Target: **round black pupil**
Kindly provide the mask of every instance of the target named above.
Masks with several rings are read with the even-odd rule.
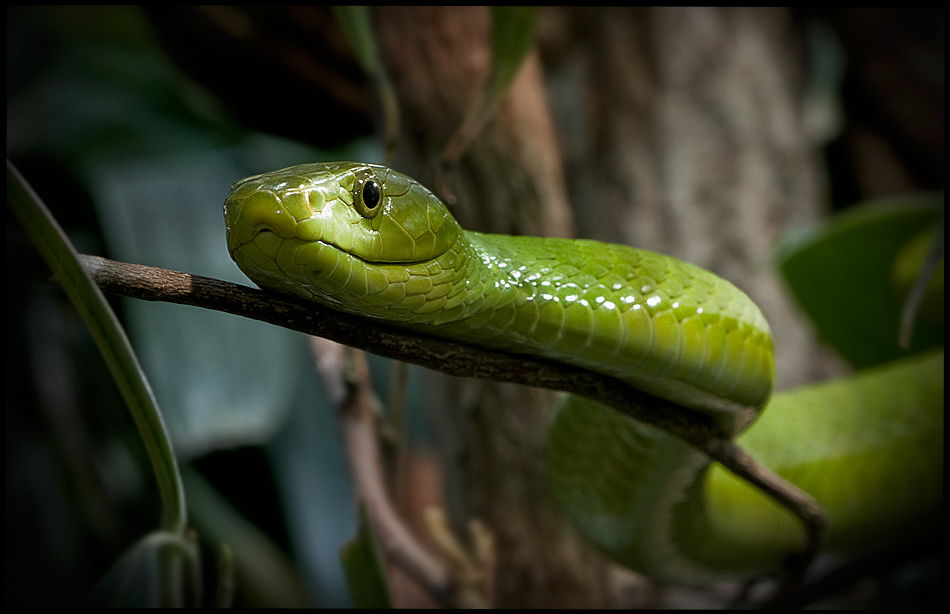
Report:
[[[374,181],[369,181],[363,186],[362,194],[364,203],[368,209],[373,209],[379,204],[380,196],[379,186]]]

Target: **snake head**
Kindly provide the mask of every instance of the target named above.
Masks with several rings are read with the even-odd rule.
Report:
[[[234,260],[250,279],[262,287],[290,293],[354,312],[365,313],[365,301],[384,303],[392,284],[405,282],[406,270],[429,267],[448,253],[458,243],[462,230],[442,202],[416,181],[385,167],[353,161],[300,165],[247,178],[234,184],[224,207],[228,246]]]

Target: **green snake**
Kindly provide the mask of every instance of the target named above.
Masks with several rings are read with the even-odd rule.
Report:
[[[737,287],[703,269],[657,253],[595,241],[482,234],[463,230],[440,200],[415,180],[385,167],[362,163],[343,162],[300,165],[237,181],[225,204],[228,249],[240,269],[260,287],[290,294],[347,312],[469,344],[549,358],[621,379],[636,388],[711,416],[723,428],[738,433],[768,404],[770,409],[738,440],[752,455],[815,497],[830,515],[829,548],[848,549],[895,539],[935,522],[942,504],[942,351],[885,370],[772,397],[775,370],[770,329],[758,307]],[[659,579],[694,583],[771,571],[804,544],[804,532],[788,512],[674,437],[593,402],[572,397],[559,408],[551,428],[548,456],[551,487],[562,509],[584,535],[618,562]],[[930,389],[904,386],[904,381],[922,376]]]

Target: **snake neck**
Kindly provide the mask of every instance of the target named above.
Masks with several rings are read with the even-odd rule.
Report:
[[[365,303],[356,307],[356,312],[414,328],[434,329],[441,335],[458,339],[460,335],[477,334],[481,345],[496,347],[515,344],[534,334],[540,325],[543,329],[545,320],[535,309],[551,299],[541,291],[551,281],[544,278],[551,273],[539,264],[535,246],[546,240],[527,237],[511,237],[462,231],[450,248],[436,258],[425,262],[375,266],[386,279],[385,290],[366,296]],[[525,248],[525,240],[534,244],[530,254]],[[532,312],[538,315],[525,317]]]
[[[378,312],[380,317],[439,336],[494,349],[541,356],[622,379],[636,387],[679,404],[732,417],[740,411],[761,406],[770,394],[773,368],[768,327],[757,308],[742,293],[704,270],[647,251],[590,241],[498,235],[462,232],[453,248],[425,265],[409,265],[396,273],[411,276],[390,290],[401,300]],[[738,343],[713,336],[720,331],[733,331]],[[753,374],[743,380],[732,376],[735,371]]]

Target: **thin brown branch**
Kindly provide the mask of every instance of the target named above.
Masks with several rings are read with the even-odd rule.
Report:
[[[806,543],[804,549],[786,561],[779,588],[771,599],[783,599],[801,587],[807,569],[818,553],[828,522],[825,512],[813,498],[759,463],[733,441],[720,438],[692,444],[732,472],[755,486],[796,515],[803,523],[806,534]]]
[[[406,361],[456,376],[481,378],[565,391],[587,397],[613,406],[634,418],[658,426],[691,442],[717,438],[720,434],[711,420],[702,414],[679,407],[635,389],[619,380],[565,364],[525,355],[517,355],[456,343],[333,310],[318,304],[197,275],[82,255],[81,259],[93,278],[105,292],[144,300],[168,302],[196,306],[250,318],[327,339],[385,357]]]
[[[642,392],[616,379],[567,365],[529,356],[515,355],[451,342],[335,311],[319,305],[218,280],[157,268],[118,262],[92,256],[80,256],[86,268],[105,292],[146,300],[171,302],[202,307],[255,319],[320,337],[386,357],[413,363],[456,376],[475,377],[565,391],[607,404],[637,420],[656,426],[678,437],[702,451],[737,475],[770,495],[800,518],[806,529],[807,546],[801,560],[807,563],[819,546],[827,520],[825,514],[811,497],[762,466],[730,440],[732,433],[721,433],[707,416]]]
[[[491,535],[477,522],[473,531],[475,545],[474,557],[465,551],[443,523],[433,537],[441,537],[436,544],[452,543],[453,548],[440,548],[441,560],[430,554],[412,534],[397,512],[389,494],[383,473],[377,424],[380,413],[379,402],[372,390],[365,353],[319,337],[311,337],[311,348],[318,371],[336,408],[348,463],[358,497],[365,505],[380,545],[387,557],[413,578],[434,598],[444,605],[452,607],[487,607],[490,597],[489,565],[484,564],[490,545]]]
[[[430,595],[447,605],[452,596],[451,579],[444,566],[424,549],[410,532],[395,510],[387,492],[383,475],[376,424],[379,404],[371,388],[368,369],[364,354],[355,350],[346,355],[346,348],[322,338],[311,337],[311,347],[319,373],[330,392],[331,400],[336,408],[346,453],[357,496],[365,504],[382,551],[418,582]]]

